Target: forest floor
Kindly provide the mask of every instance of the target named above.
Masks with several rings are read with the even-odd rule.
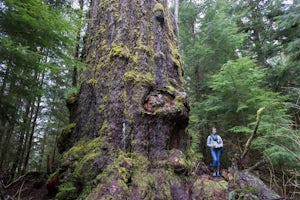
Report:
[[[5,191],[6,195],[6,198],[10,200],[53,200],[56,198],[53,196],[49,196],[46,184],[47,178],[46,174],[35,172],[31,172],[19,178],[15,181],[7,186]],[[197,192],[200,195],[207,192],[205,187],[210,186],[209,190],[213,190],[214,191],[213,187],[219,184],[215,184],[221,181],[225,182],[222,177],[212,177],[208,175],[201,175],[201,181],[196,183],[196,188],[201,189]],[[212,195],[222,196],[222,200],[228,194],[221,191]],[[7,198],[8,196],[11,198]],[[219,190],[214,190],[217,191]],[[221,198],[216,198],[219,199]]]
[[[9,195],[11,198],[11,200],[54,200],[55,198],[48,195],[48,191],[46,185],[47,178],[46,174],[36,172],[32,172],[32,173],[25,174],[27,175],[19,178],[15,181],[7,186],[6,191],[5,191],[7,196]]]
[[[195,180],[193,182],[191,180],[187,199],[195,199],[199,200],[206,199],[210,199],[221,200],[228,199],[228,197],[234,195],[234,196],[245,197],[244,199],[248,197],[252,197],[253,192],[256,193],[255,195],[259,194],[259,199],[281,199],[280,196],[273,191],[268,188],[259,178],[250,173],[246,171],[240,171],[239,176],[234,187],[231,182],[228,178],[228,174],[224,173],[222,177],[212,177],[206,173],[201,175],[197,175],[191,179]],[[44,173],[32,172],[22,176],[12,183],[5,187],[4,195],[6,200],[53,200],[55,199],[54,195],[50,196],[48,192],[47,186],[47,182],[48,176]],[[250,191],[248,187],[254,188],[258,191]],[[6,198],[9,196],[11,198]]]

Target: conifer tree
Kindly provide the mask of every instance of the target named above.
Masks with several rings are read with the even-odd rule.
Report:
[[[43,97],[48,86],[53,87],[49,82],[53,73],[60,73],[66,70],[64,65],[74,63],[70,58],[71,45],[73,44],[72,27],[64,17],[62,7],[58,11],[57,7],[52,7],[51,3],[47,1],[37,0],[22,1],[10,0],[6,0],[1,3],[0,22],[0,62],[1,66],[0,71],[1,75],[0,84],[0,120],[1,134],[0,141],[1,145],[0,152],[0,168],[4,171],[11,171],[12,179],[16,171],[19,174],[27,171],[30,158],[31,158],[34,145],[36,131],[44,103]]]
[[[80,195],[84,198],[91,182],[95,182],[97,186],[86,199],[96,199],[118,195],[121,199],[132,198],[142,199],[144,198],[171,199],[172,187],[183,188],[181,181],[174,172],[177,164],[168,161],[174,155],[184,163],[183,153],[187,144],[185,128],[188,120],[188,106],[187,97],[183,87],[183,67],[177,47],[177,39],[175,34],[173,20],[168,10],[167,1],[142,0],[138,1],[99,1],[92,1],[89,13],[90,19],[85,49],[87,67],[83,74],[83,79],[79,91],[67,99],[68,106],[71,114],[71,123],[65,128],[59,141],[59,150],[64,153],[63,165],[65,170],[71,170],[55,198],[62,199]],[[184,166],[178,163],[178,167],[184,170]],[[72,189],[70,194],[70,185]]]

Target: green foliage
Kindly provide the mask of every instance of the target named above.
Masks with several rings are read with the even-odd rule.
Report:
[[[274,165],[297,166],[297,156],[299,156],[299,144],[297,141],[296,132],[290,133],[290,126],[291,122],[290,117],[287,112],[288,108],[286,103],[287,97],[278,94],[270,91],[263,87],[265,72],[263,68],[256,66],[254,62],[247,58],[242,58],[235,61],[229,61],[222,67],[220,73],[213,75],[209,85],[214,92],[202,103],[202,108],[207,112],[208,116],[217,116],[216,118],[208,120],[213,123],[218,123],[224,129],[228,130],[224,138],[237,144],[236,137],[245,142],[240,136],[247,135],[253,132],[253,128],[256,122],[255,113],[260,107],[266,107],[262,117],[258,132],[259,136],[254,142],[252,148],[264,153],[264,155],[270,158]],[[233,135],[229,133],[235,133]]]
[[[72,200],[76,199],[76,187],[75,187],[72,185],[63,185],[59,188],[59,192],[56,196],[56,199],[61,200]]]
[[[65,99],[66,97],[66,103],[68,104],[72,104],[76,102],[77,100],[77,96],[79,92],[80,88],[76,88],[78,87],[74,88],[73,88],[67,91],[66,95]],[[87,83],[92,84],[93,84],[95,83],[89,82]]]
[[[293,105],[293,109],[291,109],[291,113],[296,117],[300,115],[300,110],[297,106],[299,96],[300,68],[299,62],[300,58],[300,39],[299,41],[300,33],[300,28],[299,30],[300,22],[300,13],[298,12],[300,7],[300,2],[295,0],[292,4],[287,5],[282,15],[279,16],[275,19],[278,25],[278,34],[281,38],[283,51],[282,49],[281,53],[281,57],[274,61],[275,63],[270,70],[269,77],[269,81],[272,86],[275,90],[280,91],[286,94],[290,95],[290,101]]]
[[[7,151],[0,148],[0,160],[5,163],[2,169],[14,171],[14,169],[9,169],[14,161],[16,165],[22,166],[22,164],[17,164],[24,158],[16,159],[14,158],[27,148],[21,145],[31,145],[30,157],[31,161],[30,164],[32,169],[46,170],[46,159],[53,160],[51,157],[56,157],[56,140],[62,126],[68,121],[67,110],[62,100],[65,91],[70,85],[69,67],[80,67],[79,62],[73,57],[77,27],[74,12],[68,7],[70,2],[64,1],[30,0],[26,1],[9,0],[5,0],[0,3],[0,85],[0,127],[3,132],[3,137],[0,137],[0,146],[4,147],[5,145],[20,146],[19,148],[11,148]],[[32,129],[33,133],[33,138],[32,142],[28,141]]]
[[[228,60],[235,57],[235,51],[242,43],[244,39],[245,34],[238,34],[238,28],[234,21],[234,16],[230,16],[229,11],[229,4],[227,1],[219,0],[217,1],[206,1],[208,8],[206,12],[204,17],[200,21],[201,25],[199,35],[200,49],[195,53],[199,55],[199,57],[202,68],[209,70],[217,69]]]
[[[207,84],[210,75],[216,73],[225,62],[236,57],[236,49],[238,49],[242,43],[245,36],[246,35],[238,33],[238,28],[235,22],[235,16],[230,13],[230,6],[228,2],[223,0],[213,1],[208,0],[201,3],[196,3],[193,1],[181,1],[179,14],[180,20],[180,39],[181,44],[180,46],[183,52],[183,56],[185,63],[186,86],[191,100],[191,105],[189,129],[192,136],[192,149],[197,152],[202,148],[200,144],[201,139],[203,145],[203,138],[208,132],[207,127],[208,121],[205,120],[206,113],[201,111],[199,102],[201,102],[206,99],[205,95],[209,93],[210,90]],[[215,104],[216,107],[210,107],[210,109],[218,109],[218,104]]]
[[[182,48],[184,52],[186,64],[191,66],[199,67],[199,73],[212,73],[228,60],[235,57],[235,50],[243,43],[244,34],[238,34],[238,28],[234,21],[234,16],[229,14],[229,5],[227,1],[220,0],[218,1],[204,1],[204,3],[199,5],[195,4],[195,8],[192,9],[192,11],[188,10],[189,14],[183,13],[185,18],[187,14],[189,19],[184,19],[184,26],[190,26],[187,30],[183,30],[181,34],[189,34],[188,37],[192,37],[187,42],[183,43]],[[192,2],[183,3],[183,10],[191,7]],[[206,8],[204,13],[203,17],[199,17],[200,14],[203,14],[199,9],[201,6]],[[199,66],[194,66],[197,62]],[[181,36],[185,38],[186,36]]]
[[[68,46],[72,41],[70,35],[66,35],[72,28],[68,22],[63,17],[61,13],[45,4],[40,0],[32,0],[23,2],[12,0],[6,0],[4,3],[5,9],[2,10],[1,15],[0,29],[2,33],[1,38],[12,41],[10,43],[10,48],[15,50],[15,53],[23,52],[23,58],[25,59],[32,58],[30,55],[35,56],[40,56],[44,55],[51,56],[57,55],[62,56],[63,54],[62,49],[57,47]],[[23,51],[17,47],[22,47],[27,49],[27,51]],[[40,61],[36,60],[34,61],[38,62]]]
[[[58,200],[72,200],[77,199],[78,194],[81,190],[82,188],[81,183],[79,177],[72,175],[71,175],[67,177],[69,178],[64,179],[62,183],[60,184],[58,193],[57,193],[55,198]]]
[[[268,66],[268,59],[278,55],[281,47],[280,44],[280,39],[277,33],[278,33],[277,26],[275,22],[276,17],[282,14],[283,6],[284,5],[281,0],[270,1],[258,0],[249,0],[247,1],[242,1],[236,2],[232,0],[233,14],[237,16],[237,22],[239,27],[239,31],[242,32],[247,33],[247,37],[242,48],[240,50],[243,56],[248,56],[255,59],[258,64],[262,66]]]
[[[243,149],[246,140],[253,131],[256,120],[256,112],[261,106],[265,108],[258,131],[258,137],[252,143],[250,154],[249,165],[254,164],[263,155],[274,164],[276,170],[284,165],[283,169],[293,171],[299,167],[299,139],[297,135],[299,131],[299,68],[299,1],[264,1],[260,0],[238,1],[213,1],[207,0],[200,3],[194,3],[197,1],[181,1],[179,14],[180,20],[180,45],[185,63],[185,71],[186,87],[189,94],[191,107],[189,125],[189,131],[192,136],[191,147],[196,152],[207,153],[205,147],[206,138],[209,133],[211,126],[217,126],[220,134],[222,135],[227,149],[223,162],[229,161],[231,156]]]
[[[257,148],[263,149],[266,157],[276,166],[284,166],[285,169],[290,170],[299,170],[300,168],[299,163],[300,165],[300,153],[299,149],[300,145],[299,140],[299,130],[293,130],[281,127],[281,129],[275,130],[272,134],[266,135],[260,138],[258,138],[254,145]]]

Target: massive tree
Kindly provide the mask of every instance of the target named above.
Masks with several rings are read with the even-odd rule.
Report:
[[[63,131],[59,143],[59,149],[63,153],[62,170],[67,175],[56,198],[65,199],[69,195],[86,197],[89,192],[90,188],[94,188],[87,199],[98,199],[102,197],[114,196],[118,195],[122,199],[130,198],[135,199],[170,199],[175,197],[180,190],[184,196],[184,190],[178,175],[184,171],[184,151],[187,145],[187,134],[184,129],[187,125],[189,108],[186,94],[183,87],[183,66],[177,46],[176,27],[168,10],[168,2],[161,0],[133,0],[109,1],[93,0],[90,6],[88,32],[85,42],[85,57],[87,66],[82,75],[82,80],[77,93],[70,94],[67,103],[70,110],[70,123]]]

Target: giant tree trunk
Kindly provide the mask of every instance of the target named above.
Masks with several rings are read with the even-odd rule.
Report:
[[[93,0],[91,4],[90,15],[91,20],[89,24],[85,50],[87,67],[83,75],[81,87],[78,94],[70,95],[67,102],[71,114],[70,118],[71,124],[65,128],[59,142],[59,150],[64,153],[63,167],[77,177],[77,181],[70,181],[75,185],[83,185],[83,191],[77,190],[71,195],[84,194],[85,186],[92,183],[98,185],[88,197],[88,199],[98,199],[105,197],[118,195],[120,199],[139,199],[150,198],[163,199],[182,198],[185,194],[183,187],[178,175],[185,172],[184,153],[188,138],[185,130],[188,120],[188,106],[187,97],[183,87],[183,64],[178,53],[174,24],[168,10],[167,1],[159,0],[127,0],[111,1]],[[72,193],[62,191],[56,196],[61,199]]]

